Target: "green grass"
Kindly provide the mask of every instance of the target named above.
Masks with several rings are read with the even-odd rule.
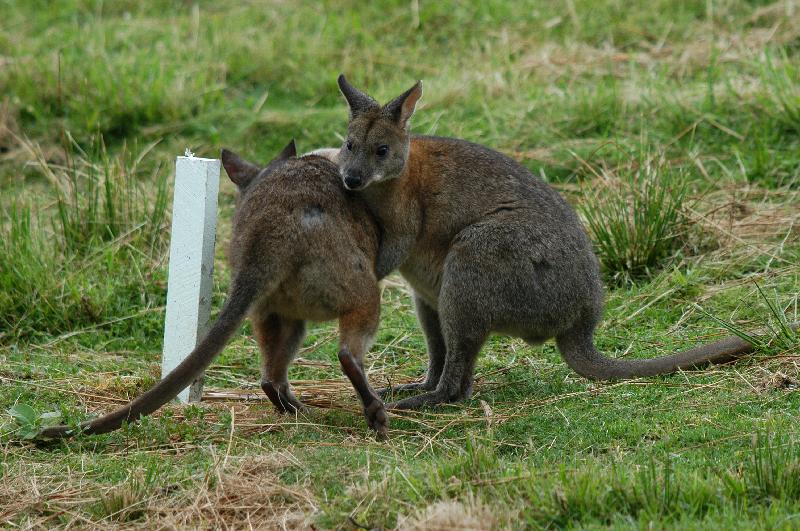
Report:
[[[163,301],[163,256],[166,240],[167,174],[158,164],[145,174],[138,167],[139,157],[132,157],[123,146],[118,155],[110,156],[101,143],[93,157],[71,143],[63,147],[64,165],[48,162],[40,146],[20,138],[20,142],[52,193],[51,208],[42,208],[42,196],[9,197],[4,223],[0,227],[0,283],[3,287],[0,297],[0,311],[4,335],[0,341],[37,338],[43,334],[59,334],[127,319],[132,306],[144,312]],[[115,277],[115,282],[101,281],[104,275]]]
[[[680,247],[681,235],[687,222],[681,210],[687,195],[686,177],[683,172],[670,168],[662,156],[646,154],[630,156],[631,169],[622,171],[623,175],[616,175],[610,172],[596,172],[597,178],[591,185],[597,189],[594,194],[588,189],[583,193],[587,197],[582,208],[587,227],[596,245],[598,256],[606,272],[612,275],[635,276],[645,274],[652,268],[664,264],[664,259]]]
[[[420,525],[527,528],[792,528],[800,525],[800,349],[784,324],[800,319],[800,153],[798,52],[800,22],[794,2],[719,1],[466,3],[399,1],[380,3],[101,1],[10,2],[0,6],[0,525],[112,527],[348,527]],[[187,146],[199,156],[216,156],[222,146],[265,162],[294,136],[302,151],[341,143],[347,113],[334,81],[340,72],[384,102],[423,78],[425,91],[412,125],[418,133],[456,136],[488,145],[514,157],[560,189],[583,214],[604,266],[608,288],[606,318],[596,337],[599,349],[617,356],[645,357],[664,354],[722,336],[772,327],[768,340],[758,336],[759,353],[735,365],[616,384],[592,384],[568,370],[551,343],[535,348],[506,337],[491,338],[478,362],[475,396],[464,404],[393,416],[389,442],[375,442],[336,361],[336,330],[332,324],[313,326],[291,375],[300,398],[316,407],[304,418],[279,417],[264,401],[229,400],[185,408],[172,407],[116,433],[36,446],[24,438],[53,414],[74,423],[134,397],[158,379],[164,311],[171,165]],[[425,346],[406,287],[394,276],[383,291],[382,325],[367,366],[375,386],[416,378],[425,370]],[[247,325],[207,373],[208,388],[258,390],[258,352]],[[214,303],[218,309],[230,277],[225,261],[235,187],[222,183]]]

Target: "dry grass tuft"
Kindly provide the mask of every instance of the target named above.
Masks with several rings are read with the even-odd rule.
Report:
[[[37,492],[30,483],[20,476],[12,477],[6,475],[0,483],[0,526],[5,526],[9,524],[10,520],[26,513],[35,506],[38,500]]]
[[[276,454],[267,456],[247,457],[235,468],[219,475],[216,481],[209,481],[195,490],[187,492],[181,498],[170,503],[154,505],[149,511],[145,523],[152,527],[177,529],[196,528],[238,529],[242,528],[257,529],[301,529],[310,527],[310,516],[318,510],[306,489],[286,486],[276,473],[282,466],[282,457]]]
[[[744,245],[774,245],[775,241],[796,238],[800,233],[800,211],[792,207],[800,202],[800,190],[770,190],[748,185],[717,190],[705,196],[698,210],[705,212],[692,212],[697,222],[703,225],[704,230],[715,233],[718,243],[725,249]]]
[[[7,473],[0,482],[0,528],[13,527],[23,529],[38,529],[68,522],[78,525],[85,525],[91,522],[79,512],[79,506],[89,506],[98,502],[99,498],[87,487],[83,477],[76,474],[69,474],[65,477],[43,472],[43,466],[27,464],[18,474]]]
[[[798,4],[797,0],[788,0],[770,5],[755,11],[752,20],[769,26],[726,31],[710,23],[696,28],[695,33],[699,38],[669,42],[661,41],[654,43],[642,41],[636,49],[621,49],[609,43],[597,47],[582,42],[560,43],[549,42],[541,44],[531,39],[519,38],[514,41],[519,49],[525,51],[515,68],[522,71],[533,71],[542,77],[549,78],[565,75],[595,75],[612,73],[622,78],[627,77],[631,63],[643,66],[659,65],[668,67],[673,75],[686,75],[694,71],[706,68],[713,59],[719,62],[744,62],[754,59],[768,46],[783,46],[791,44],[800,34],[800,20],[797,16]]]
[[[66,527],[112,527],[116,529],[189,529],[204,528],[227,529],[304,529],[310,527],[310,518],[318,510],[304,487],[287,487],[277,474],[287,459],[281,454],[242,458],[238,465],[227,466],[224,461],[210,471],[197,487],[186,489],[155,489],[139,478],[132,478],[111,487],[102,487],[92,483],[75,471],[70,471],[67,478],[21,474],[6,478],[0,485],[0,526],[12,525],[30,529],[60,525]]]
[[[486,506],[480,502],[470,497],[466,502],[462,502],[450,500],[438,501],[428,506],[411,516],[399,521],[397,529],[407,531],[458,530],[490,530],[499,529],[500,525],[492,511]]]
[[[705,265],[729,269],[731,265],[761,256],[769,257],[761,275],[791,275],[797,273],[797,262],[783,257],[786,246],[791,247],[800,237],[800,210],[792,207],[800,202],[800,191],[789,189],[771,190],[751,185],[733,185],[708,194],[695,204],[688,203],[683,205],[694,225],[693,237],[689,241],[699,247],[704,246],[697,238],[713,242],[713,249],[706,248],[699,256]],[[739,278],[725,281],[721,284],[708,287],[702,299],[736,284],[758,280],[754,277],[750,279]]]
[[[797,379],[787,375],[779,371],[770,375],[760,382],[760,388],[765,391],[780,390],[788,390],[797,389],[800,385]]]

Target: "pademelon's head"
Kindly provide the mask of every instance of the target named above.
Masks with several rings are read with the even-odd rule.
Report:
[[[239,187],[240,193],[245,190],[263,173],[269,173],[284,162],[292,158],[296,157],[297,153],[294,139],[292,139],[274,159],[265,166],[259,165],[244,159],[232,151],[224,148],[221,151],[221,160],[224,168],[231,181]]]
[[[409,131],[410,119],[422,94],[422,84],[420,80],[411,88],[382,107],[372,98],[349,84],[343,74],[338,77],[339,87],[349,106],[350,114],[347,136],[338,154],[338,163],[344,186],[351,190],[361,190],[372,184],[398,177],[402,173],[408,158],[409,146]]]

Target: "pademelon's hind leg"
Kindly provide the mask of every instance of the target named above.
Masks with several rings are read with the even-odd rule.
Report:
[[[386,405],[390,409],[414,409],[425,406],[462,401],[468,399],[472,395],[473,373],[476,359],[491,330],[490,322],[484,310],[485,298],[483,294],[470,288],[480,282],[483,272],[471,266],[469,262],[463,263],[458,255],[448,257],[439,298],[439,319],[446,352],[444,363],[437,387],[432,391],[411,397]]]
[[[307,409],[292,393],[288,380],[288,367],[295,356],[303,339],[305,330],[304,321],[283,318],[275,314],[269,314],[265,316],[252,316],[252,322],[256,338],[262,353],[261,384],[262,389],[278,411],[282,413],[295,413]]]
[[[385,388],[379,391],[380,396],[385,397],[390,394],[414,391],[431,391],[435,390],[439,382],[444,366],[446,355],[446,345],[441,329],[441,325],[438,312],[429,305],[417,295],[414,296],[417,316],[426,338],[429,360],[428,370],[424,381]]]
[[[370,385],[366,377],[363,365],[363,357],[372,345],[379,321],[380,301],[379,293],[376,289],[364,304],[342,315],[339,320],[340,338],[340,345],[339,358],[343,371],[354,387],[362,403],[365,417],[370,428],[376,431],[381,439],[386,436],[388,428],[388,418],[382,401]]]
[[[488,331],[463,331],[446,338],[448,349],[443,371],[439,383],[434,391],[429,392],[407,398],[387,405],[387,409],[415,409],[426,406],[456,402],[468,399],[472,393],[474,365],[480,350],[487,338]]]

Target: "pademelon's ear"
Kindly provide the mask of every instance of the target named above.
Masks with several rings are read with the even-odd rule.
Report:
[[[376,101],[366,94],[353,87],[345,78],[344,74],[340,74],[337,80],[340,91],[348,103],[350,110],[350,118],[353,119],[359,114],[371,109],[380,107]]]
[[[260,172],[262,168],[254,164],[243,159],[232,151],[223,148],[221,152],[221,158],[223,167],[231,180],[240,188],[246,187]]]
[[[382,111],[392,118],[398,125],[404,129],[408,129],[408,122],[414,112],[416,105],[422,94],[422,82],[418,81],[415,85],[405,92],[385,105]]]
[[[276,157],[274,160],[277,161],[287,160],[287,159],[296,157],[297,153],[295,141],[293,138],[283,149]]]

